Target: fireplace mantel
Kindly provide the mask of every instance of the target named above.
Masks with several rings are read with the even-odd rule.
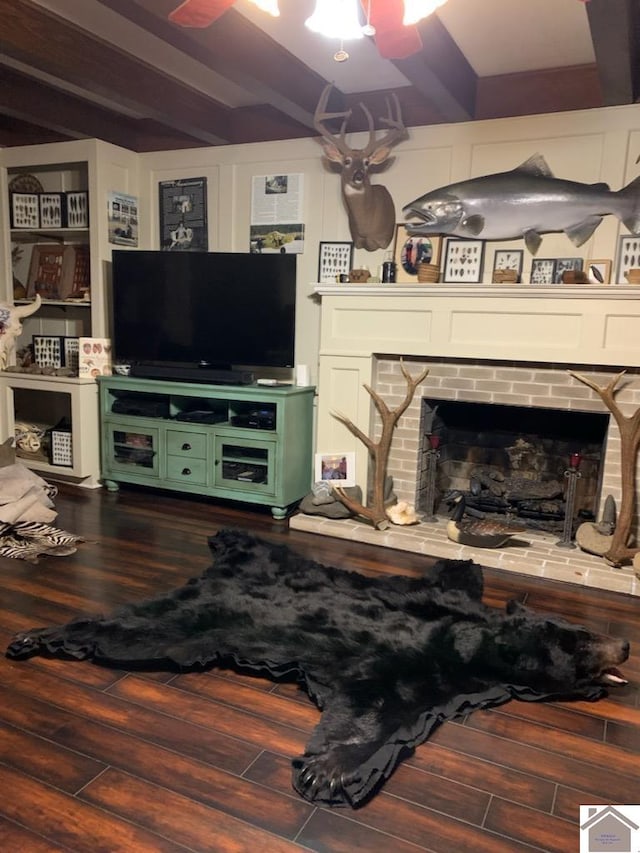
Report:
[[[560,284],[556,285],[486,284],[459,284],[453,283],[431,284],[395,284],[366,283],[362,284],[314,284],[314,291],[321,295],[362,295],[388,297],[440,296],[481,298],[491,296],[531,299],[573,299],[580,298],[605,300],[628,299],[640,299],[640,290],[639,286],[617,285],[604,286],[598,285],[572,285]]]
[[[376,353],[554,363],[578,365],[640,366],[640,288],[620,285],[602,286],[457,285],[364,285],[315,285],[315,291],[322,299],[321,353],[362,355]]]

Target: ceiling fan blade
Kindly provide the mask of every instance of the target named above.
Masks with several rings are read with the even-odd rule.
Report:
[[[207,27],[223,14],[229,8],[234,4],[235,0],[184,0],[168,17],[170,21],[183,27],[203,28]]]

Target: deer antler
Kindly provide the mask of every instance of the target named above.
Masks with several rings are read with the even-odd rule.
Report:
[[[407,392],[401,404],[391,411],[382,398],[365,383],[364,387],[371,397],[382,419],[382,433],[379,441],[375,442],[369,437],[346,416],[339,413],[331,413],[354,435],[368,448],[373,474],[372,506],[367,507],[348,497],[340,487],[334,489],[336,495],[344,505],[354,513],[370,520],[377,529],[385,529],[389,523],[384,504],[384,488],[391,442],[395,426],[412,401],[417,387],[428,375],[430,369],[426,368],[417,376],[412,378],[401,359],[399,365],[407,383]]]
[[[360,152],[365,156],[369,156],[375,151],[381,148],[389,148],[408,138],[408,132],[402,120],[400,104],[396,94],[392,93],[392,101],[395,108],[394,116],[390,100],[386,98],[387,110],[387,116],[380,118],[380,122],[389,128],[384,136],[376,138],[375,123],[372,114],[365,104],[360,101],[359,105],[367,119],[369,134],[369,140],[367,144]],[[327,112],[327,107],[329,96],[334,84],[330,83],[324,88],[317,105],[314,115],[314,126],[324,140],[335,145],[344,155],[353,151],[346,141],[346,129],[352,114],[352,109],[339,112]],[[334,134],[325,126],[325,122],[334,119],[342,119],[339,135]]]
[[[374,122],[371,113],[364,103],[359,104],[367,118],[369,130],[369,141],[367,145],[363,150],[363,155],[369,156],[375,151],[382,148],[389,148],[408,138],[408,132],[402,120],[400,104],[396,94],[392,92],[392,98],[395,109],[395,117],[392,113],[391,103],[388,98],[386,99],[387,109],[387,117],[380,117],[380,122],[390,128],[385,135],[377,138],[374,127]]]
[[[341,112],[326,112],[330,92],[334,85],[329,83],[324,89],[318,102],[314,115],[314,126],[324,140],[331,144],[335,145],[341,153],[348,154],[351,150],[346,141],[346,130],[348,122],[352,114],[352,109]],[[325,122],[337,118],[343,119],[338,137],[327,129],[324,124]]]
[[[616,420],[620,434],[621,460],[621,501],[619,517],[608,550],[603,556],[611,565],[620,566],[624,562],[633,559],[640,549],[628,547],[631,536],[631,530],[635,517],[636,503],[635,476],[637,455],[640,447],[640,408],[630,417],[624,416],[615,400],[616,387],[626,371],[621,372],[611,380],[607,386],[599,386],[585,376],[569,370],[570,375],[589,387],[597,393]]]

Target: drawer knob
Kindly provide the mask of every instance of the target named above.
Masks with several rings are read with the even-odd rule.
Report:
[[[187,468],[184,468],[182,471],[182,475],[187,476],[191,475],[191,469]]]
[[[185,442],[182,446],[182,451],[189,451],[192,449],[190,444]]]

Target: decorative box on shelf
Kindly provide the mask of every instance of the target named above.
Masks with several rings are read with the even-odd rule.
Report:
[[[34,192],[11,192],[10,197],[11,228],[18,229],[24,228],[31,229],[40,227],[39,198],[39,194]]]
[[[85,228],[89,226],[89,216],[88,191],[74,191],[66,193],[66,226],[70,228]]]
[[[66,222],[66,212],[65,207],[66,197],[64,193],[60,192],[55,192],[51,193],[39,193],[39,207],[40,223],[39,227],[42,229],[51,228],[61,228],[65,226]]]
[[[17,229],[41,230],[67,228],[75,229],[88,228],[89,224],[88,191],[47,192],[35,191],[10,191],[10,228]]]
[[[64,419],[51,429],[50,434],[51,464],[59,466],[73,467],[73,450],[71,424],[65,419]]]
[[[108,376],[112,375],[111,343],[110,339],[106,338],[86,337],[79,337],[79,377],[86,377]]]
[[[77,374],[79,365],[79,338],[72,336],[44,335],[33,335],[33,354],[35,363],[38,367],[69,368]]]
[[[72,246],[53,243],[51,244],[38,244],[33,247],[27,285],[27,297],[32,297],[38,294],[44,299],[50,300],[72,298],[82,298],[89,290],[89,247],[85,245]]]
[[[33,335],[33,347],[35,364],[41,367],[46,367],[59,368],[64,366],[64,337],[56,335]]]

